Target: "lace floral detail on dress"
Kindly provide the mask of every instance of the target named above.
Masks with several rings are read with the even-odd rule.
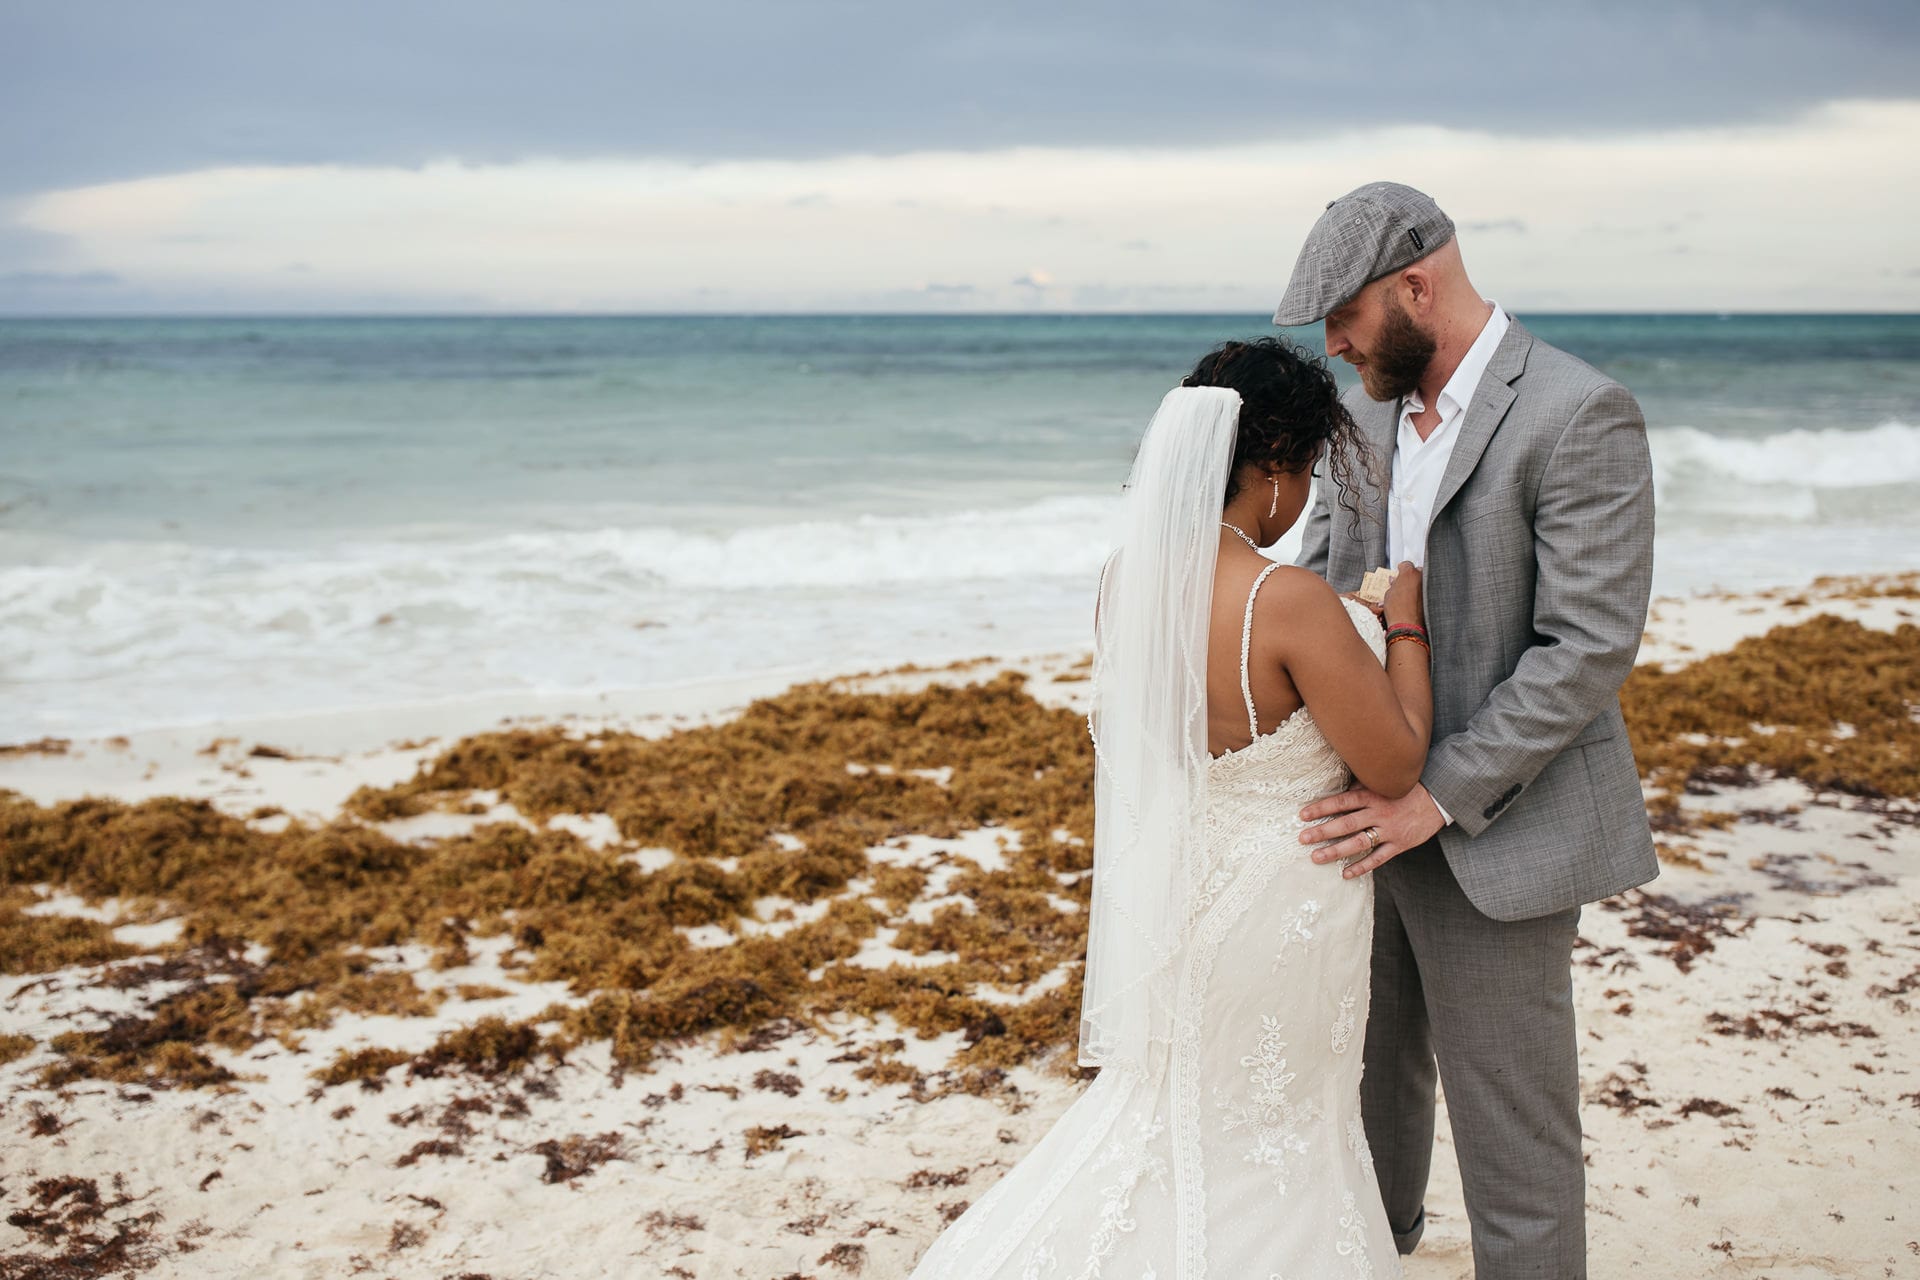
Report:
[[[1331,1029],[1331,1050],[1337,1054],[1344,1054],[1350,1045],[1355,1027],[1357,998],[1353,990],[1349,988],[1344,994],[1340,1002],[1338,1013]]]
[[[1375,1273],[1366,1247],[1366,1224],[1352,1191],[1348,1190],[1343,1195],[1343,1215],[1338,1223],[1344,1234],[1335,1249],[1341,1256],[1349,1259],[1355,1280],[1373,1280]]]
[[[1035,1247],[1023,1261],[1020,1273],[1020,1280],[1043,1280],[1057,1273],[1058,1268],[1057,1259],[1053,1251],[1050,1236]]]
[[[1370,1182],[1375,1178],[1375,1165],[1361,1115],[1355,1114],[1349,1117],[1346,1132],[1348,1149],[1355,1157],[1361,1170]]]
[[[1290,952],[1296,944],[1303,950],[1310,946],[1315,936],[1313,927],[1322,909],[1319,901],[1310,899],[1302,903],[1297,911],[1285,921],[1279,932],[1279,945],[1269,972],[1277,973],[1288,961]]]
[[[1226,845],[1226,851],[1212,867],[1195,897],[1189,905],[1188,915],[1189,925],[1211,906],[1219,894],[1232,880],[1247,851],[1244,844],[1237,842],[1226,842],[1219,839],[1219,826],[1213,814],[1209,813],[1206,820],[1209,847],[1216,848]]]
[[[1238,1104],[1216,1089],[1216,1104],[1223,1113],[1222,1128],[1226,1133],[1246,1127],[1252,1130],[1252,1145],[1245,1158],[1248,1162],[1269,1167],[1277,1193],[1287,1195],[1294,1160],[1307,1154],[1309,1145],[1302,1131],[1320,1116],[1319,1108],[1311,1103],[1295,1103],[1286,1091],[1297,1073],[1289,1072],[1279,1019],[1262,1015],[1262,1031],[1253,1054],[1241,1058],[1240,1065],[1249,1068],[1249,1100]]]
[[[1130,1202],[1134,1191],[1143,1178],[1150,1179],[1164,1190],[1167,1186],[1167,1163],[1149,1147],[1165,1130],[1165,1122],[1157,1115],[1149,1121],[1143,1116],[1137,1120],[1133,1134],[1115,1137],[1092,1167],[1095,1171],[1119,1165],[1113,1181],[1104,1188],[1099,1199],[1098,1220],[1089,1243],[1087,1263],[1078,1274],[1077,1280],[1097,1280],[1102,1262],[1113,1253],[1119,1235],[1136,1230],[1137,1221],[1129,1215]]]

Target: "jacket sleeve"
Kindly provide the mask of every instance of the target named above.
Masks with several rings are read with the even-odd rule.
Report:
[[[1295,561],[1296,566],[1307,569],[1324,579],[1328,573],[1331,530],[1331,515],[1328,504],[1328,491],[1333,482],[1330,478],[1324,477],[1315,484],[1315,495],[1306,520],[1301,550]]]
[[[1607,705],[1629,675],[1642,637],[1650,595],[1654,522],[1652,469],[1643,416],[1632,395],[1616,383],[1605,383],[1588,395],[1553,446],[1541,479],[1533,525],[1536,576],[1533,615],[1534,639],[1508,678],[1497,686],[1464,728],[1434,744],[1421,781],[1461,829],[1477,837]]]

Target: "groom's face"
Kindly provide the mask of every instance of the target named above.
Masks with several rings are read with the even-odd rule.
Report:
[[[1329,313],[1325,320],[1327,355],[1340,358],[1357,368],[1365,392],[1376,401],[1394,401],[1414,391],[1437,349],[1434,338],[1403,308],[1390,280],[1375,282],[1349,302]]]

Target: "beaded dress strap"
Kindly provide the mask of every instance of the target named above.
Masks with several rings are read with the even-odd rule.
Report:
[[[1244,615],[1240,654],[1240,670],[1241,686],[1249,720],[1250,735],[1253,740],[1260,737],[1250,680],[1249,667],[1249,658],[1255,599],[1260,588],[1268,577],[1279,566],[1277,562],[1270,564],[1260,572],[1249,593]]]

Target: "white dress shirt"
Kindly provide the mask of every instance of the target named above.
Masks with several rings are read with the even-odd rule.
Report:
[[[1424,570],[1427,541],[1435,500],[1459,433],[1461,423],[1494,352],[1509,327],[1509,318],[1496,303],[1490,303],[1491,315],[1438,396],[1439,423],[1424,441],[1413,424],[1414,416],[1424,411],[1425,405],[1416,389],[1403,402],[1394,451],[1388,503],[1389,567],[1395,567],[1405,560]],[[1434,803],[1446,825],[1454,821],[1436,797]]]
[[[1490,359],[1509,327],[1509,318],[1498,305],[1490,302],[1493,311],[1438,396],[1439,423],[1423,441],[1413,424],[1414,416],[1425,411],[1425,404],[1416,389],[1403,402],[1393,457],[1388,507],[1389,568],[1409,560],[1418,568],[1425,568],[1427,538],[1435,501],[1462,422]]]

